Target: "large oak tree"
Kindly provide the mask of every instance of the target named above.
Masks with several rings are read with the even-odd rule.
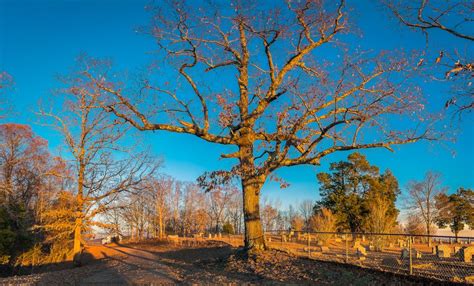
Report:
[[[425,115],[420,90],[413,86],[413,66],[401,53],[363,52],[353,46],[357,40],[352,32],[359,29],[351,25],[349,12],[342,1],[322,1],[280,2],[272,4],[240,1],[223,4],[211,1],[195,5],[178,1],[150,8],[153,15],[151,25],[143,30],[156,40],[159,61],[134,81],[119,80],[112,71],[88,69],[81,74],[107,95],[101,97],[100,103],[105,110],[142,131],[163,131],[191,134],[211,143],[231,146],[231,151],[221,157],[234,159],[235,166],[231,171],[214,173],[214,178],[230,175],[236,176],[241,181],[245,226],[245,245],[247,250],[260,250],[266,248],[260,216],[259,200],[262,187],[278,168],[300,165],[319,165],[323,157],[336,152],[368,148],[385,148],[391,150],[393,146],[433,138],[428,125],[429,117]]]

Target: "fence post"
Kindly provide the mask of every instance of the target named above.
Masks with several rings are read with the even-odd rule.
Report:
[[[309,233],[307,233],[308,241],[308,257],[311,257],[311,243],[310,245],[311,238]]]
[[[411,276],[413,274],[412,259],[412,238],[410,235],[408,238],[409,257],[409,272]]]
[[[348,238],[347,234],[344,235],[345,239],[345,260],[347,264],[348,262]]]

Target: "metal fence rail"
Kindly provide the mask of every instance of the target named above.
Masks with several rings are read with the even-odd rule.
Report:
[[[376,233],[312,232],[307,232],[274,230],[265,232],[267,242],[270,247],[283,250],[297,255],[319,260],[336,262],[356,265],[362,267],[402,274],[418,276],[446,281],[459,282],[474,284],[474,237],[460,237],[456,238],[451,236],[392,234]],[[226,235],[216,239],[221,239],[235,245],[243,245],[243,237],[236,235],[230,236]]]

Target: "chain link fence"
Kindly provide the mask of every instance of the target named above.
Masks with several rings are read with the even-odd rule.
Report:
[[[445,281],[474,284],[474,237],[457,237],[447,236],[370,233],[313,232],[285,231],[275,230],[277,231],[267,231],[265,234],[268,245],[273,248],[282,250],[296,255],[318,260],[357,265],[356,266],[407,275],[412,275]],[[225,241],[235,246],[243,246],[243,235],[224,235],[219,237],[215,236],[211,238]]]

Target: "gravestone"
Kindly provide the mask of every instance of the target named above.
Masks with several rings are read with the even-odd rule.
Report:
[[[360,242],[361,241],[358,240],[354,241],[352,248],[353,247],[354,249],[358,249],[356,248],[360,247]]]
[[[422,257],[422,252],[421,252],[417,250],[415,251],[416,257],[417,259],[421,259]]]
[[[460,257],[461,253],[460,252],[462,248],[459,246],[454,246],[453,250],[454,248],[454,255],[459,255]]]
[[[372,245],[365,246],[367,252],[368,251],[374,251],[375,249],[374,245],[370,244]]]
[[[321,246],[321,252],[324,253],[328,253],[329,251],[329,247],[325,246]]]
[[[467,263],[467,262],[471,262],[473,261],[474,251],[474,246],[467,246],[469,247],[464,247],[462,250],[462,257],[463,261]]]
[[[367,256],[367,253],[365,247],[359,245],[356,249],[356,252],[358,257],[363,256]]]
[[[398,247],[402,248],[406,246],[405,244],[406,244],[404,240],[398,240]]]
[[[436,248],[436,254],[438,257],[439,258],[449,258],[451,255],[451,248],[447,245],[438,245]]]
[[[400,259],[402,260],[409,259],[409,250],[405,248],[404,247],[401,251],[401,254]]]

